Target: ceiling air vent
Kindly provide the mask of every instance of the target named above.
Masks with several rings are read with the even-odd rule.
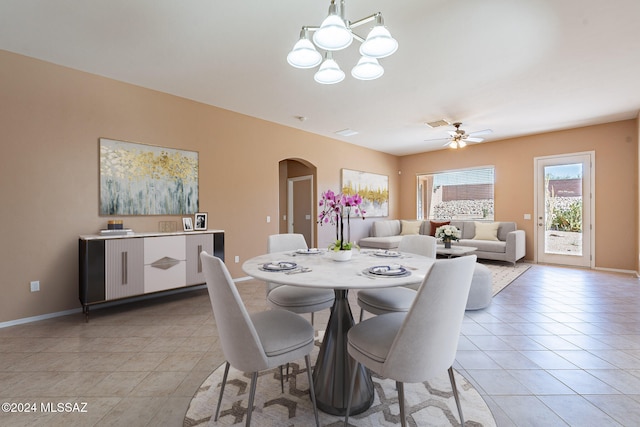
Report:
[[[451,124],[446,120],[442,119],[440,120],[429,122],[424,123],[431,128],[435,128],[443,126],[448,126]]]
[[[352,136],[358,134],[358,132],[354,130],[350,129],[342,129],[344,130],[336,131],[335,133],[342,136],[349,137],[347,136]]]

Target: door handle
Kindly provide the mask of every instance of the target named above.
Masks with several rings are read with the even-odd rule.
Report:
[[[127,253],[126,251],[121,253],[121,257],[122,277],[122,285],[127,285],[128,283],[128,251]]]

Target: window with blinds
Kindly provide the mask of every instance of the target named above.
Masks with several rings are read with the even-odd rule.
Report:
[[[432,220],[450,220],[454,219],[467,220],[494,220],[494,195],[495,167],[486,167],[470,169],[445,171],[431,174],[418,175],[417,182],[418,193],[417,198],[417,218]]]

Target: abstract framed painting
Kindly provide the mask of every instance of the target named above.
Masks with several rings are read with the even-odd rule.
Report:
[[[353,194],[357,193],[363,198],[362,208],[364,209],[366,217],[387,217],[389,214],[389,176],[366,172],[342,169],[342,192],[346,194]]]
[[[144,144],[99,138],[100,176],[100,215],[184,215],[198,212],[199,203],[198,182],[198,152],[153,146]]]

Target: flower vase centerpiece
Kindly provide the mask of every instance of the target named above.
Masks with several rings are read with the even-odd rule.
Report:
[[[435,237],[442,240],[446,249],[451,248],[451,242],[455,240],[457,241],[461,236],[460,231],[457,227],[450,225],[444,225],[437,228],[435,232]]]
[[[350,219],[351,215],[359,215],[363,219],[366,212],[361,208],[362,198],[358,193],[350,195],[342,193],[336,194],[333,191],[329,190],[321,194],[323,195],[319,203],[321,211],[317,218],[320,225],[329,224],[336,226],[336,241],[329,246],[333,259],[337,261],[347,261],[351,259],[352,249],[358,247],[356,243],[350,241]],[[346,238],[345,235],[345,220],[346,222]]]

